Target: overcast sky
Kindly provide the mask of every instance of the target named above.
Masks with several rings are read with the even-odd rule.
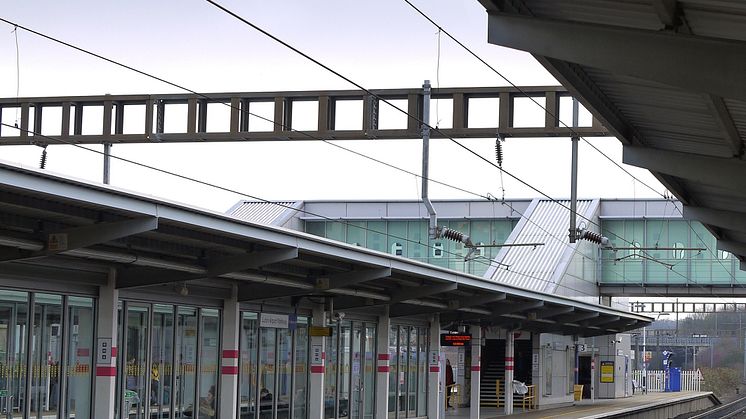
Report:
[[[355,88],[205,2],[200,0],[104,2],[99,0],[73,2],[16,0],[3,2],[2,17],[200,92],[351,89]],[[226,1],[222,4],[368,88],[410,88],[420,86],[425,78],[440,86],[504,86],[508,84],[443,35],[441,39],[440,70],[436,72],[438,31],[401,0],[361,1]],[[321,143],[272,143],[244,144],[114,145],[114,154],[267,199],[419,199],[419,182],[413,177]],[[20,87],[16,83],[16,36],[11,25],[0,24],[0,97],[27,96],[182,93],[173,88],[18,29]],[[419,7],[517,85],[557,85],[556,80],[528,54],[488,44],[486,14],[477,0],[418,0]],[[506,140],[504,168],[553,197],[569,198],[570,168],[570,140],[566,138]],[[115,161],[112,168],[112,185],[223,212],[243,196],[202,186]],[[441,138],[431,144],[431,177],[480,194],[501,195],[498,170]],[[629,177],[581,141],[579,196],[613,198],[654,197],[658,196]],[[419,174],[421,163],[421,141],[343,142],[343,145]],[[101,156],[67,146],[49,147],[47,170],[97,181],[101,180]],[[36,168],[42,150],[35,146],[0,147],[0,159]],[[463,140],[468,147],[493,161],[494,139]],[[614,138],[589,139],[615,159],[621,162],[621,144]],[[531,198],[539,195],[505,177],[506,198]],[[432,184],[431,198],[475,198],[474,196]],[[662,188],[647,171],[629,168],[636,175],[662,192]],[[527,110],[527,118],[543,118],[541,109]],[[13,123],[14,115],[5,113],[2,122]]]

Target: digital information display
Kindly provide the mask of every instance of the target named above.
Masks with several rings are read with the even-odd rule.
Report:
[[[471,335],[464,333],[458,333],[454,334],[440,334],[440,346],[465,346],[471,343]]]

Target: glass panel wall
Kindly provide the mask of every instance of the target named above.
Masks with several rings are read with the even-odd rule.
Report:
[[[327,339],[327,351],[325,383],[325,405],[324,414],[325,418],[352,418],[356,419],[373,418],[375,406],[374,394],[375,390],[375,324],[356,321],[345,320],[332,326],[332,337]]]
[[[275,365],[276,343],[276,329],[272,328],[261,328],[260,333],[260,347],[259,370],[259,385],[260,391],[259,396],[261,417],[272,417],[273,403],[273,398],[276,393],[275,382]]]
[[[288,417],[290,410],[290,403],[292,388],[293,371],[292,368],[292,331],[288,329],[278,329],[277,373],[277,388],[275,400],[276,409],[278,412],[278,416],[284,417]]]
[[[242,418],[247,417],[252,418],[251,413],[256,405],[256,400],[258,392],[257,383],[257,379],[258,321],[256,313],[243,312],[242,316],[240,334],[240,354],[239,385],[239,409]]]
[[[746,271],[739,270],[737,258],[718,252],[715,237],[700,223],[677,219],[638,220],[602,220],[602,234],[608,237],[615,248],[631,247],[632,243],[625,242],[621,237],[648,250],[623,250],[602,252],[602,283],[621,283],[680,284],[684,282],[697,285],[731,285],[740,286],[746,283]]]
[[[70,331],[69,338],[64,339],[67,349],[67,359],[66,374],[60,376],[60,380],[66,380],[65,387],[67,391],[64,417],[71,418],[86,418],[91,417],[91,406],[93,362],[94,350],[93,334],[95,323],[94,302],[92,298],[70,296],[68,300],[67,315],[63,329]]]
[[[398,418],[408,417],[427,416],[427,377],[426,364],[427,342],[426,337],[427,328],[403,325],[393,325],[390,330],[389,340],[392,366],[389,379],[389,411],[395,413]]]
[[[123,340],[126,344],[120,347],[126,361],[124,373],[125,395],[122,401],[122,411],[128,414],[130,418],[140,419],[145,417],[149,398],[147,391],[148,382],[150,375],[147,359],[148,355],[149,311],[148,306],[138,305],[127,305]]]
[[[153,333],[151,347],[152,361],[150,371],[150,401],[152,418],[164,419],[169,417],[171,390],[171,376],[173,372],[174,312],[173,306],[156,304],[153,307]]]
[[[182,412],[191,412],[194,405],[195,399],[197,359],[197,309],[193,307],[178,307],[177,312],[177,331],[175,338],[177,351],[175,359],[179,361],[177,365],[174,384],[175,391],[173,407],[177,418],[180,417]]]
[[[0,290],[0,411],[9,417],[24,417],[37,418],[58,417],[61,412],[68,412],[62,417],[91,418],[92,343],[94,336],[94,300],[90,298],[41,293],[32,293],[4,290]]]
[[[339,412],[338,417],[345,418],[349,416],[350,386],[350,379],[351,361],[350,357],[351,339],[351,324],[348,320],[341,323],[340,339],[339,341],[338,356],[339,364],[337,369],[338,373],[337,380],[337,386],[338,390],[337,397],[338,401],[337,410]]]
[[[326,352],[324,384],[324,418],[336,418],[335,412],[337,396],[337,373],[338,369],[337,362],[338,345],[337,341],[339,335],[338,328],[332,328],[332,335],[326,339]]]
[[[197,332],[200,337],[200,351],[199,366],[200,374],[198,378],[199,382],[199,395],[200,405],[198,418],[203,419],[214,419],[217,415],[217,403],[216,403],[218,380],[218,353],[220,334],[220,320],[218,310],[212,309],[201,309],[201,319],[200,330]]]
[[[293,379],[294,390],[293,405],[293,413],[292,417],[296,419],[306,419],[307,415],[308,385],[308,349],[309,345],[308,326],[308,318],[302,317],[297,319],[297,326],[295,332],[295,340],[294,344],[295,348],[295,365],[293,369],[295,372]]]
[[[181,418],[216,418],[218,414],[218,371],[220,332],[220,310],[214,309],[123,301],[120,308],[121,318],[119,341],[120,363],[120,373],[117,383],[117,417],[122,419]]]
[[[32,364],[30,394],[30,409],[31,417],[42,418],[46,415],[54,415],[58,412],[59,396],[59,368],[62,352],[61,330],[62,318],[62,295],[35,294],[34,301],[34,316],[32,350],[31,360]]]
[[[477,258],[468,262],[464,262],[465,251],[461,243],[441,239],[433,240],[428,239],[428,230],[427,221],[400,221],[396,220],[382,221],[358,220],[360,221],[347,221],[345,224],[333,221],[305,221],[305,232],[336,240],[358,245],[372,249],[410,258],[437,265],[482,276],[489,266],[489,262],[497,255],[498,247],[480,248],[481,253]],[[484,219],[474,220],[445,221],[446,225],[471,236],[474,243],[491,244],[503,244],[516,224],[518,219]]]
[[[307,415],[308,358],[308,318],[302,317],[293,322],[288,315],[288,328],[260,327],[261,314],[242,312],[242,324],[240,332],[239,389],[241,418],[252,419],[294,418],[305,419]]]
[[[363,386],[361,391],[364,396],[363,405],[363,419],[371,419],[374,417],[375,401],[374,397],[376,389],[375,376],[376,378],[376,327],[366,324],[365,327],[365,334],[363,337],[363,350],[365,355],[362,367],[363,371]],[[386,385],[385,382],[380,385]]]

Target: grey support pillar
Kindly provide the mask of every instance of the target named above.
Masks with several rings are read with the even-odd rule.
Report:
[[[116,287],[116,270],[112,268],[109,272],[107,284],[99,287],[97,334],[98,338],[96,352],[95,382],[96,394],[94,405],[94,417],[104,419],[113,419],[116,400],[116,380],[117,370],[116,366],[117,352],[117,339],[118,291]]]
[[[472,356],[471,367],[471,387],[470,410],[470,419],[479,419],[480,415],[480,394],[481,372],[481,343],[482,339],[481,326],[477,325],[471,325],[470,330],[472,338],[472,348],[471,352]]]
[[[388,419],[389,382],[390,366],[389,340],[390,320],[388,310],[388,306],[386,306],[385,311],[378,319],[377,332],[376,340],[377,344],[376,384],[375,391],[375,415],[376,419]],[[393,391],[397,390],[394,387]]]
[[[514,379],[514,334],[512,330],[506,330],[505,333],[506,336],[505,357],[505,414],[509,415],[513,414],[513,390],[512,383]]]

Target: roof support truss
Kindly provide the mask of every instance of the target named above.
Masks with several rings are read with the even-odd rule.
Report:
[[[248,269],[254,269],[275,263],[298,258],[298,248],[288,248],[286,249],[276,249],[219,258],[207,261],[205,273],[195,273],[173,272],[153,274],[152,269],[144,268],[134,268],[120,271],[117,281],[117,289],[134,288],[159,284],[182,282],[187,281],[218,276]]]
[[[43,257],[49,256],[68,251],[123,238],[129,236],[153,230],[158,229],[158,219],[154,217],[144,217],[120,221],[92,224],[53,232],[48,234],[44,249],[36,251],[13,250],[0,255],[0,261],[7,261]]]
[[[644,168],[649,170],[674,176],[706,184],[718,186],[740,192],[746,191],[746,162],[737,159],[705,156],[686,153],[638,147],[625,146],[623,152],[623,163]]]
[[[529,52],[536,55],[553,58],[678,87],[733,98],[746,99],[746,80],[741,76],[746,70],[746,55],[742,53],[744,42],[731,41],[655,31],[624,28],[618,26],[573,22],[489,12],[488,39],[491,43]]]
[[[323,294],[331,290],[359,284],[376,279],[384,278],[391,275],[391,268],[376,269],[352,271],[338,274],[325,278],[316,279],[313,289],[303,288],[294,289],[283,287],[271,288],[248,284],[240,286],[239,291],[239,301],[253,301],[304,295]]]

